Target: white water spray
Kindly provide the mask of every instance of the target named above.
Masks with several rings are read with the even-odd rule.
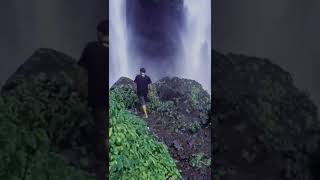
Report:
[[[185,29],[181,32],[182,45],[183,47],[181,48],[182,56],[177,65],[179,74],[186,78],[192,79],[198,81],[210,94],[211,88],[211,0],[184,0],[186,24]]]
[[[126,10],[125,6],[126,6],[125,0],[109,0],[109,39],[110,43],[109,50],[109,87],[113,85],[120,77],[124,76],[129,77],[130,73],[129,71],[128,52],[128,34],[129,36],[126,18]]]
[[[181,56],[171,64],[176,66],[174,74],[175,76],[196,80],[198,82],[210,93],[211,89],[211,0],[184,0],[186,24],[180,31],[182,43],[181,49]],[[122,76],[133,77],[140,66],[142,62],[149,62],[141,57],[137,57],[133,55],[134,52],[129,51],[130,36],[135,36],[129,32],[126,17],[126,4],[125,0],[109,0],[109,18],[110,26],[109,33],[110,43],[109,82],[110,80],[109,87]],[[151,70],[148,72],[160,72],[161,70],[160,66],[155,65],[153,66],[150,62],[144,65]]]

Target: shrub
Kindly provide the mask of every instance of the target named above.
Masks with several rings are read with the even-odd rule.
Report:
[[[152,113],[157,113],[159,108],[161,107],[162,102],[160,100],[159,96],[157,94],[156,88],[152,86],[149,92],[149,96],[150,102],[149,101],[148,106]]]
[[[181,179],[181,175],[176,167],[175,161],[171,158],[167,147],[162,143],[156,141],[154,137],[150,135],[146,129],[146,125],[143,120],[126,111],[126,108],[131,104],[127,100],[127,91],[120,88],[111,91],[109,97],[109,158],[110,156],[109,165],[109,179],[169,179],[167,178],[175,179]]]
[[[4,100],[9,107],[9,111],[16,116],[12,119],[15,123],[30,129],[37,128],[44,130],[50,141],[53,146],[58,146],[66,142],[70,143],[77,140],[79,137],[79,129],[89,126],[93,124],[86,105],[80,98],[78,94],[74,91],[71,88],[64,80],[50,80],[44,75],[27,81],[23,80],[18,80],[15,88],[6,93]]]
[[[149,97],[150,101],[147,105],[151,111],[151,113],[161,116],[165,116],[171,118],[176,118],[177,114],[177,108],[173,101],[164,101],[166,102],[161,101],[158,95],[157,96],[156,88],[154,87],[152,87],[150,91]]]
[[[124,109],[133,109],[138,101],[138,98],[136,94],[133,89],[129,86],[123,86],[121,87],[117,87],[111,90],[113,94],[114,99],[112,99],[121,102],[122,102],[121,105],[124,105],[120,109],[126,108]],[[121,104],[119,102],[118,105],[120,105]],[[114,103],[116,103],[115,101]]]
[[[198,168],[207,167],[211,165],[211,159],[206,158],[204,154],[205,153],[197,153],[199,154],[194,154],[190,160],[190,164],[193,168],[194,167]]]
[[[199,132],[198,131],[201,127],[200,123],[196,121],[192,123],[189,125],[190,132],[191,131],[193,133]]]
[[[84,111],[79,99],[76,95],[72,96],[68,96],[69,91],[68,86],[60,82],[49,81],[45,76],[27,81],[19,81],[16,87],[8,92],[6,92],[6,96],[0,97],[0,179],[16,180],[20,179],[29,180],[39,180],[48,179],[57,180],[61,179],[74,180],[83,180],[92,179],[88,174],[81,170],[74,168],[57,153],[60,144],[66,136],[71,140],[76,140],[77,135],[74,130],[81,127],[87,122],[84,118],[80,118]],[[62,86],[62,89],[57,88]]]

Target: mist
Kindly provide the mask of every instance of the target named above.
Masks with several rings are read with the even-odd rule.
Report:
[[[185,78],[195,80],[201,84],[210,94],[211,90],[211,78],[210,80],[211,68],[211,4],[210,0],[198,0],[197,2],[192,0],[167,1],[131,0],[110,0],[109,20],[110,28],[110,60],[109,65],[110,69],[109,74],[110,86],[122,76],[128,76],[132,79],[138,74],[141,67],[146,68],[147,73],[154,82],[164,77],[171,77],[176,76],[180,78]]]

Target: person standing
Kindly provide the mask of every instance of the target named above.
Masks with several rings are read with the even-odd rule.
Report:
[[[140,74],[136,76],[134,82],[136,83],[137,89],[137,95],[142,106],[142,107],[144,114],[144,118],[148,118],[147,108],[146,106],[146,102],[150,85],[152,82],[150,78],[150,77],[145,74],[146,72],[145,68],[141,68],[140,70]]]
[[[92,113],[94,120],[95,132],[94,137],[94,141],[95,146],[94,150],[97,157],[103,160],[103,163],[98,167],[99,179],[105,179],[108,168],[106,165],[109,159],[108,156],[108,143],[107,139],[108,125],[107,113],[108,95],[108,59],[109,57],[108,42],[109,24],[107,20],[104,20],[97,25],[97,41],[93,42],[89,42],[84,49],[78,64],[86,69],[88,73],[88,106],[92,109]]]

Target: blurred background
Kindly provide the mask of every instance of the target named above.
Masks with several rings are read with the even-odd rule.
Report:
[[[319,49],[320,35],[320,25],[317,21],[320,16],[320,1],[316,0],[300,1],[302,0],[272,0],[264,1],[242,0],[215,0],[213,4],[213,47],[217,50],[226,53],[239,53],[251,56],[255,56],[269,59],[274,63],[279,65],[287,71],[291,73],[296,83],[299,88],[308,91],[312,99],[320,106],[320,72],[318,69],[320,66],[320,53]]]
[[[16,0],[0,1],[0,21],[2,22],[0,30],[0,85],[4,83],[7,78],[38,48],[52,48],[67,54],[78,59],[86,43],[96,39],[96,24],[107,16],[107,1],[103,0],[88,1],[86,0],[30,0],[26,1]]]
[[[320,14],[320,1],[314,0],[303,1],[299,0],[270,0],[266,1],[238,0],[216,0],[212,2],[213,10],[213,48],[224,53],[232,52],[271,59],[275,63],[279,65],[292,74],[296,83],[299,87],[308,91],[313,99],[320,105],[320,74],[318,70],[320,54],[319,48],[320,36],[320,24],[316,21]],[[86,42],[95,39],[95,29],[96,23],[108,14],[108,1],[102,0],[91,1],[79,0],[71,0],[67,1],[61,0],[34,0],[24,1],[13,0],[1,2],[0,8],[2,27],[0,31],[1,40],[0,45],[0,85],[4,82],[15,70],[23,62],[39,47],[46,47],[53,48],[78,58]]]

